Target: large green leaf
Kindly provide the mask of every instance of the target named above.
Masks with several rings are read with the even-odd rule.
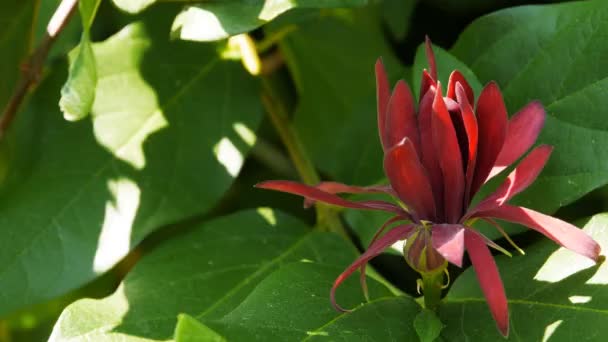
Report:
[[[590,260],[562,248],[557,250],[553,242],[546,240],[528,249],[526,255],[512,258],[498,257],[497,261],[507,294],[510,309],[511,323],[511,339],[521,341],[598,341],[608,335],[608,285],[608,265],[604,263],[596,267]],[[440,316],[446,327],[442,334],[449,341],[495,341],[501,338],[491,317],[484,298],[479,289],[474,272],[471,268],[459,277],[449,292],[446,304],[440,309]],[[583,229],[598,241],[605,251],[608,247],[608,214],[594,216]]]
[[[540,141],[556,147],[547,166],[534,185],[518,201],[523,204],[550,212],[579,198],[590,191],[608,182],[608,149],[604,148],[608,143],[608,113],[605,109],[608,105],[608,99],[605,95],[608,84],[608,59],[604,58],[608,51],[605,37],[608,33],[608,3],[604,1],[587,1],[555,5],[520,7],[497,12],[479,19],[467,28],[453,48],[453,53],[468,65],[483,82],[496,79],[501,87],[510,113],[514,112],[533,99],[540,99],[546,107],[548,116]]]
[[[57,109],[57,95],[66,74],[53,72],[12,127],[8,142],[11,162],[5,185],[0,190],[0,284],[0,315],[26,305],[56,296],[80,285],[107,270],[148,234],[159,227],[206,211],[216,204],[239,171],[246,153],[255,138],[252,132],[257,126],[262,113],[257,82],[246,73],[238,61],[222,60],[217,51],[219,46],[167,41],[165,28],[171,23],[153,16],[145,21],[131,24],[105,42],[94,45],[99,80],[91,119],[69,124],[63,120]]]
[[[205,2],[192,6],[187,6],[175,19],[172,29],[172,36],[181,39],[199,41],[211,41],[226,38],[233,35],[251,31],[291,9],[346,7],[366,5],[367,0],[301,0],[297,1],[289,0],[256,0],[252,1],[240,0],[241,1]]]
[[[0,111],[3,109],[12,93],[18,79],[20,70],[20,63],[23,62],[29,51],[33,34],[33,21],[35,14],[35,0],[4,0],[0,2],[0,24],[2,28],[0,32],[0,51],[2,51],[2,63],[0,63],[0,75],[2,75],[2,80],[0,83]]]
[[[95,96],[95,90],[97,83],[97,72],[95,58],[91,41],[90,40],[90,29],[92,24],[101,0],[81,0],[79,3],[79,9],[82,20],[83,32],[79,46],[74,52],[75,56],[71,58],[70,65],[69,76],[67,81],[61,89],[61,97],[59,104],[61,110],[67,120],[73,121],[81,119],[90,113],[92,108]]]
[[[382,177],[382,150],[379,142],[376,124],[374,62],[382,56],[388,72],[394,76],[403,73],[383,35],[378,19],[373,8],[368,8],[364,11],[343,11],[333,15],[326,15],[300,24],[295,32],[291,33],[280,45],[299,92],[300,100],[294,119],[295,126],[316,165],[333,178],[342,182],[356,184],[369,184]]]
[[[295,331],[289,326],[305,326],[299,321],[329,320],[339,315],[329,304],[329,290],[334,279],[355,256],[354,249],[338,236],[330,233],[315,233],[299,221],[269,209],[259,209],[238,213],[206,223],[164,244],[141,260],[113,295],[101,300],[81,300],[68,307],[57,323],[51,340],[56,341],[96,341],[155,340],[171,338],[179,313],[184,313],[203,321],[208,327],[189,324],[209,336],[222,336],[232,340],[246,331],[259,338],[279,333],[305,335],[305,331]],[[354,306],[364,300],[356,279],[351,280],[338,292],[338,300],[345,305]],[[372,295],[390,295],[387,288],[372,280]],[[196,333],[187,333],[178,325],[178,336],[189,336]]]

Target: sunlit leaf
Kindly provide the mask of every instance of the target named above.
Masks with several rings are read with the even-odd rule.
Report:
[[[11,163],[6,182],[0,193],[0,289],[0,316],[20,307],[54,297],[83,284],[111,267],[151,232],[164,225],[206,212],[216,204],[238,173],[252,142],[249,138],[258,125],[262,113],[257,82],[244,71],[239,61],[223,60],[218,53],[219,46],[167,41],[165,28],[170,20],[152,16],[144,21],[129,25],[106,41],[93,45],[98,67],[98,84],[91,119],[73,123],[65,122],[57,111],[57,98],[65,73],[54,71],[31,100],[31,105],[17,117],[8,140]]]
[[[605,323],[608,319],[608,264],[594,265],[592,261],[563,248],[557,249],[553,242],[545,240],[527,249],[526,255],[512,258],[501,256],[496,258],[505,287],[509,304],[511,320],[511,339],[527,341],[571,341],[575,340],[592,341],[608,334],[608,327]],[[461,341],[473,338],[477,341],[495,341],[501,337],[493,322],[473,270],[469,269],[457,279],[439,313],[446,326],[442,333],[443,337],[451,341]],[[608,249],[608,214],[602,214],[593,217],[585,226],[584,230],[598,241],[604,251]]]
[[[51,341],[95,341],[155,340],[171,338],[179,313],[185,313],[204,322],[207,337],[212,332],[229,340],[243,340],[235,336],[249,336],[248,340],[266,340],[277,335],[285,337],[306,336],[305,326],[312,331],[340,315],[330,306],[329,293],[333,280],[355,256],[354,249],[338,236],[330,233],[315,233],[299,221],[269,209],[242,212],[209,222],[167,242],[141,260],[113,295],[101,300],[84,299],[73,304],[64,311],[54,330]],[[356,278],[339,290],[339,300],[346,305],[355,306],[364,300]],[[370,281],[372,295],[391,296],[387,289],[375,281]],[[189,324],[196,332],[177,328],[180,336],[194,335],[202,330],[201,326]]]
[[[256,0],[252,1],[240,0],[239,1],[207,2],[187,7],[176,17],[172,27],[172,37],[186,40],[203,41],[209,41],[221,39],[237,34],[250,31],[277,17],[281,14],[291,9],[346,7],[366,5],[367,0],[302,0],[298,1],[284,0]]]
[[[96,12],[101,0],[82,0],[78,2],[82,23],[83,31],[79,47],[74,52],[75,57],[72,57],[70,61],[70,67],[68,79],[61,90],[61,97],[59,105],[65,119],[71,121],[79,120],[88,115],[91,110],[95,96],[95,90],[97,83],[97,71],[94,53],[90,39],[90,28],[93,22]]]

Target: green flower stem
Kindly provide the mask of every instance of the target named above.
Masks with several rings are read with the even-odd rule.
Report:
[[[422,274],[422,284],[424,299],[424,304],[425,308],[435,311],[439,305],[441,300],[441,296],[443,284],[443,280],[444,274],[443,270],[438,272]]]
[[[269,78],[262,77],[264,92],[262,96],[263,103],[271,121],[287,150],[290,157],[294,164],[297,171],[303,182],[310,185],[314,185],[320,183],[320,178],[302,143],[297,134],[287,115],[287,111],[276,92],[272,83]],[[317,202],[315,206],[317,217],[317,229],[335,232],[348,239],[348,235],[341,222],[338,213],[329,206]]]

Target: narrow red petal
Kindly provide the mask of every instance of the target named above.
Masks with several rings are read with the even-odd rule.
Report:
[[[420,103],[418,122],[421,144],[421,160],[428,174],[434,195],[436,211],[438,220],[444,221],[443,178],[436,151],[433,144],[432,121],[433,113],[432,106],[435,96],[435,89],[433,89],[426,94]]]
[[[326,182],[321,182],[314,187],[318,189],[331,194],[339,194],[346,193],[353,194],[376,193],[385,193],[391,195],[396,195],[390,186],[357,186],[347,185],[342,183],[329,181],[324,181]],[[315,202],[314,200],[309,198],[305,198],[304,207],[307,208],[311,207]]]
[[[523,159],[520,163],[509,175],[502,184],[498,187],[496,191],[478,204],[476,208],[471,212],[483,211],[492,209],[502,205],[521,192],[534,182],[544,167],[553,149],[550,145],[541,145],[533,150],[530,154]]]
[[[432,226],[432,245],[447,261],[459,267],[462,267],[462,262],[464,251],[464,228],[462,225],[454,224],[438,224]]]
[[[383,252],[387,248],[397,241],[407,238],[413,229],[414,225],[408,225],[395,227],[386,234],[380,238],[372,245],[341,274],[336,279],[331,289],[330,296],[332,305],[339,311],[345,312],[347,311],[337,304],[335,297],[335,293],[340,284],[359,268],[370,260]]]
[[[399,214],[403,214],[404,213],[402,209],[390,203],[382,201],[365,201],[355,202],[346,200],[336,195],[325,192],[314,187],[291,181],[278,180],[276,181],[268,181],[256,184],[255,187],[259,188],[284,192],[302,196],[313,200],[347,208],[370,210],[378,210],[392,212]]]
[[[407,137],[413,144],[417,152],[420,145],[417,123],[415,114],[414,101],[409,86],[401,79],[397,84],[389,101],[388,110],[385,125],[385,145],[388,149],[400,142]]]
[[[490,210],[477,212],[474,217],[490,217],[524,225],[543,234],[560,245],[575,252],[591,259],[597,261],[601,250],[599,244],[577,227],[561,220],[535,211],[524,207],[519,207],[506,204]]]
[[[482,91],[479,97],[476,110],[479,135],[478,150],[476,168],[471,189],[471,198],[476,193],[487,178],[494,165],[499,153],[503,147],[505,139],[507,126],[507,113],[501,93],[498,86],[495,82],[490,82]]]
[[[421,84],[419,97],[419,101],[423,101],[422,100],[429,90],[433,89],[436,85],[436,80],[432,78],[432,76],[428,73],[429,72],[425,69],[422,74]]]
[[[435,56],[432,47],[432,43],[429,37],[427,35],[425,38],[425,51],[430,71],[430,76],[431,76],[433,80],[438,81],[436,62]]]
[[[491,313],[501,334],[506,337],[509,331],[509,318],[508,305],[503,284],[496,264],[490,252],[483,239],[474,230],[468,229],[465,232],[465,245],[480,285],[488,304]]]
[[[508,124],[507,134],[504,145],[486,181],[502,171],[518,159],[534,144],[544,125],[546,115],[543,107],[541,103],[537,101],[533,101],[523,108],[511,118]]]
[[[478,145],[478,127],[474,112],[471,103],[468,98],[467,92],[460,82],[457,82],[455,88],[456,96],[457,100],[460,105],[460,109],[461,115],[468,141],[468,155],[467,168],[465,174],[465,196],[464,203],[465,207],[469,205],[471,198],[470,193],[475,169]]]
[[[384,230],[394,223],[405,220],[402,216],[394,216],[385,222],[376,232],[372,238],[368,246],[368,250],[382,234]],[[368,300],[368,289],[366,279],[366,265],[365,263],[360,266],[360,284],[366,298]]]
[[[474,94],[473,90],[468,83],[465,78],[463,74],[457,70],[454,70],[451,74],[448,82],[447,97],[456,100],[457,98],[456,86],[459,82],[462,87],[467,99],[469,104],[474,103]]]
[[[436,95],[433,104],[433,115],[432,120],[433,142],[436,150],[443,177],[444,187],[443,191],[444,199],[445,216],[448,223],[457,223],[463,213],[463,198],[465,185],[462,159],[458,139],[449,113],[445,105],[441,92],[440,84],[438,84]]]
[[[385,146],[385,141],[384,134],[386,113],[390,96],[390,86],[383,63],[380,57],[376,62],[375,66],[376,82],[377,110],[378,127],[381,143],[385,149],[389,148]]]
[[[393,188],[400,198],[415,214],[415,218],[420,219],[435,220],[435,208],[432,190],[425,170],[418,158],[417,152],[409,139],[405,138],[404,140],[386,152],[384,160],[384,166],[385,172]]]

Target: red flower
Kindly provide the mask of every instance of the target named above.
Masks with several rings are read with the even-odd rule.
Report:
[[[365,266],[368,261],[399,240],[408,239],[405,256],[411,266],[421,272],[431,271],[445,267],[446,261],[461,267],[465,248],[468,253],[491,312],[501,333],[507,336],[509,324],[507,301],[498,269],[487,245],[496,245],[469,225],[476,219],[486,220],[501,229],[493,219],[498,219],[524,225],[543,234],[560,245],[594,260],[599,256],[600,246],[581,230],[570,224],[527,208],[510,205],[508,201],[529,186],[536,179],[552,152],[552,146],[542,145],[534,148],[519,164],[493,193],[472,207],[470,202],[482,185],[516,161],[533,145],[544,123],[545,113],[540,102],[530,102],[509,120],[500,90],[495,82],[488,83],[480,94],[475,111],[473,91],[461,73],[454,70],[450,76],[445,98],[437,78],[435,61],[430,43],[427,38],[427,55],[431,72],[423,71],[417,116],[411,91],[405,81],[399,81],[391,94],[382,62],[378,60],[376,70],[379,135],[384,152],[384,170],[390,182],[390,186],[358,187],[332,182],[326,182],[313,187],[289,181],[271,181],[260,183],[257,187],[305,196],[309,205],[313,200],[349,208],[388,211],[395,215],[380,228],[367,250],[337,278],[331,291],[332,304],[338,309],[343,310],[335,303],[335,289],[357,269],[361,269],[364,281]],[[380,201],[349,201],[335,195],[339,193],[361,193],[383,192],[397,198],[397,204]],[[383,231],[396,224],[386,234],[381,236]]]

